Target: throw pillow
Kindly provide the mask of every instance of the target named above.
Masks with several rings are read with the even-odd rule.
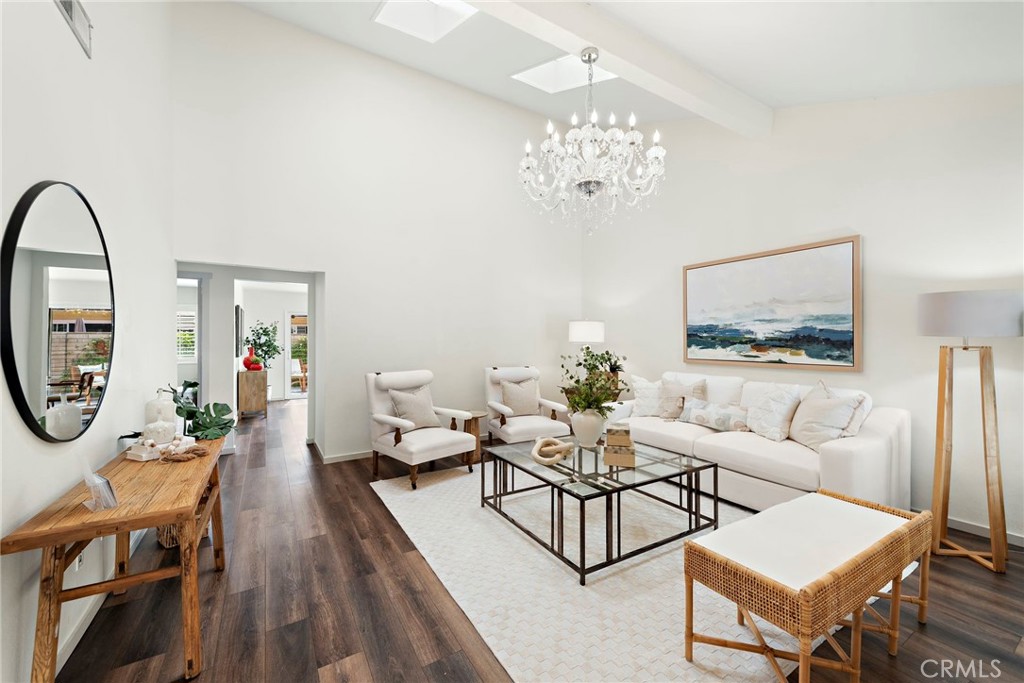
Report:
[[[539,415],[538,391],[537,380],[532,378],[519,382],[501,381],[502,404],[513,410],[513,414],[517,416],[526,415]]]
[[[428,386],[424,386],[410,392],[399,391],[392,389],[388,392],[394,405],[396,414],[399,418],[405,419],[414,423],[414,429],[426,427],[441,427],[437,416],[434,412],[431,394]]]
[[[707,394],[707,380],[700,380],[691,384],[662,382],[659,393],[660,399],[660,418],[674,420],[678,419],[683,409],[685,399],[693,399],[706,400]]]
[[[634,394],[634,401],[631,416],[657,416],[661,414],[661,381],[651,382],[639,376],[631,376],[631,382]]]
[[[849,422],[843,430],[841,434],[843,437],[854,436],[858,433],[872,408],[872,400],[869,395],[861,392],[849,393],[842,397],[853,396],[858,396],[862,399],[855,411]],[[840,398],[841,396],[826,385],[823,380],[819,380],[818,385],[807,394],[803,399],[812,398]]]
[[[846,397],[828,396],[827,387],[821,386],[826,391],[813,390],[801,401],[794,415],[790,428],[790,438],[818,452],[823,443],[842,437],[844,431],[850,423],[856,410],[863,402],[864,396],[860,394]]]
[[[714,404],[697,398],[687,398],[679,419],[681,421],[704,426],[720,431],[739,431],[746,432],[750,431],[747,422],[747,409],[731,404]]]
[[[747,423],[751,431],[765,438],[778,442],[784,441],[788,437],[791,423],[796,410],[800,402],[800,393],[797,387],[788,388],[779,386],[772,390],[768,391],[749,407]]]

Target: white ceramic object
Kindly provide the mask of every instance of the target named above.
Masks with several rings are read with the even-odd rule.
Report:
[[[68,440],[77,437],[82,430],[82,408],[76,404],[67,404],[66,395],[61,395],[61,403],[46,409],[46,431],[57,439]]]
[[[157,422],[166,422],[177,423],[176,406],[174,402],[164,390],[157,390],[157,398],[147,402],[145,406],[145,424],[149,424]]]
[[[171,442],[175,436],[175,423],[167,421],[156,421],[145,425],[142,436],[143,440],[152,440],[159,444],[165,444]]]
[[[573,413],[571,420],[574,433],[580,446],[591,448],[595,447],[603,432],[606,419],[593,409],[589,409],[582,412]]]
[[[531,451],[531,457],[540,464],[547,465],[551,465],[559,461],[572,454],[575,447],[572,443],[566,443],[554,438],[538,438],[535,443]]]

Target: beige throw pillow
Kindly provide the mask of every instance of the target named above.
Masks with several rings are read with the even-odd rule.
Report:
[[[511,409],[515,416],[539,414],[538,388],[537,380],[532,378],[519,382],[501,381],[502,403]]]
[[[720,431],[735,431],[750,432],[747,422],[747,409],[731,404],[713,404],[701,399],[687,398],[679,421],[705,426]]]
[[[823,386],[812,390],[800,403],[792,420],[789,436],[793,440],[819,452],[822,443],[843,437],[857,410],[864,402],[864,395],[860,394],[844,397],[834,396]]]
[[[778,442],[784,441],[788,437],[791,423],[796,410],[800,403],[800,397],[799,388],[776,385],[775,389],[768,391],[748,408],[747,424],[753,432],[765,438]]]
[[[661,418],[671,420],[678,419],[684,408],[684,400],[691,399],[706,400],[707,394],[707,380],[700,380],[691,384],[662,382],[659,393],[660,402],[659,409]]]
[[[394,405],[396,414],[399,418],[405,419],[414,423],[414,429],[429,427],[441,427],[437,416],[434,412],[431,394],[428,386],[423,386],[411,392],[400,391],[392,389],[388,391]]]
[[[633,407],[631,415],[639,417],[644,416],[657,416],[661,414],[661,381],[651,382],[639,376],[631,376],[631,383],[634,395]]]

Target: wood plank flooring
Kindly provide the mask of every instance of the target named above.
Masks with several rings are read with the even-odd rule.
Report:
[[[221,459],[228,569],[215,573],[208,539],[200,547],[200,588],[205,670],[197,681],[361,683],[400,681],[509,681],[506,671],[367,483],[372,480],[368,460],[322,465],[305,444],[305,400],[271,403],[269,420],[255,417],[241,421],[237,452]],[[968,561],[942,557],[932,562],[932,605],[927,626],[918,627],[913,609],[903,608],[900,656],[888,657],[881,637],[865,633],[863,681],[924,681],[919,667],[926,659],[999,660],[1004,680],[1024,680],[1024,564],[1020,550],[1013,551],[1008,575],[995,575]],[[181,680],[183,669],[180,598],[176,579],[132,588],[125,595],[109,597],[57,679],[63,681],[158,683]],[[177,564],[177,550],[163,550],[150,531],[131,560],[134,570]],[[388,458],[381,458],[381,478],[401,476],[408,470]],[[815,669],[814,681],[847,681],[849,677]],[[437,467],[460,466],[453,458]],[[904,585],[916,591],[916,576]],[[845,629],[836,637],[846,644]]]

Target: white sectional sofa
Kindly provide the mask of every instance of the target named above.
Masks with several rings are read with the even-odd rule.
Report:
[[[870,397],[866,397],[863,405],[870,408],[868,415],[857,435],[825,442],[818,452],[789,439],[777,443],[751,432],[719,432],[704,426],[653,416],[632,416],[633,401],[618,401],[608,421],[628,423],[634,441],[719,464],[719,493],[721,498],[755,510],[761,510],[821,488],[904,509],[910,505],[910,411],[897,408],[869,407]],[[665,383],[690,384],[703,379],[707,381],[707,400],[712,403],[737,404],[746,408],[777,383],[746,381],[743,377],[667,372],[661,378]],[[839,396],[860,393],[855,390],[831,388]],[[800,387],[801,397],[812,389],[813,385],[794,385]],[[709,492],[711,483],[702,481],[702,488]]]

